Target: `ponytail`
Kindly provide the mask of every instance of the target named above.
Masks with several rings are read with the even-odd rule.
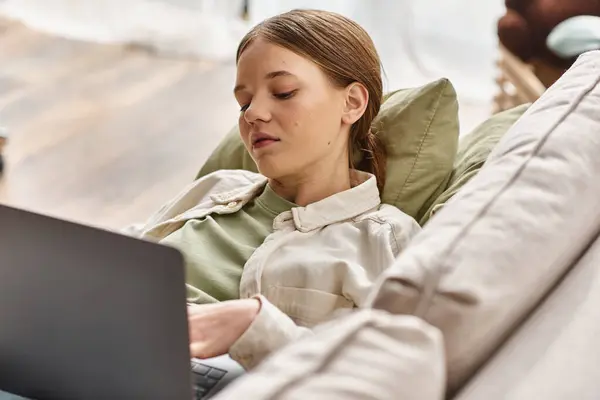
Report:
[[[368,130],[367,134],[357,142],[360,147],[361,161],[356,167],[360,170],[371,173],[375,176],[380,194],[383,193],[383,189],[385,185],[386,171],[386,151],[382,139],[375,133],[371,130]]]

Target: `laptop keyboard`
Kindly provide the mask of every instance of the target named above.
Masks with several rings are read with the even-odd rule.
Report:
[[[225,375],[226,371],[196,362],[192,362],[191,367],[193,372],[192,377],[194,386],[195,398],[197,400],[205,399],[208,394],[211,390]]]

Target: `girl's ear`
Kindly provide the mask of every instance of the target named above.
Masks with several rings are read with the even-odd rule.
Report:
[[[365,86],[355,81],[346,88],[345,105],[342,116],[342,122],[348,125],[352,125],[362,117],[367,107],[369,99],[369,93]]]

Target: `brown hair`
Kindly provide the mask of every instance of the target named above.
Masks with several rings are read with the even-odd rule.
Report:
[[[371,129],[372,122],[378,113],[382,102],[382,91],[381,62],[370,36],[362,27],[353,21],[339,14],[318,10],[294,10],[270,18],[257,25],[241,40],[237,52],[236,61],[238,61],[244,50],[258,37],[285,48],[311,60],[319,66],[336,86],[345,87],[357,81],[366,87],[369,95],[368,104],[362,117],[351,126],[349,144],[349,163],[354,167],[354,155],[357,150],[361,152],[362,160],[357,168],[374,174],[381,192],[385,183],[386,157],[385,149],[381,140]]]

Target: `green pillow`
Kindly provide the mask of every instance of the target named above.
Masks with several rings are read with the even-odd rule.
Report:
[[[447,79],[440,79],[421,87],[399,90],[386,95],[380,111],[373,123],[373,128],[382,138],[388,152],[386,181],[382,196],[382,202],[395,206],[418,220],[423,216],[433,202],[446,188],[450,178],[458,144],[459,125],[458,120],[458,106],[455,89]],[[257,167],[245,148],[239,134],[238,128],[234,127],[224,138],[208,159],[198,174],[197,179],[220,169],[242,169],[257,172]]]
[[[418,221],[421,225],[425,224],[435,212],[442,208],[444,204],[460,190],[470,179],[476,175],[484,164],[493,149],[504,135],[525,112],[529,108],[530,104],[524,104],[494,115],[475,128],[472,132],[466,135],[460,140],[453,171],[448,187],[435,201],[430,207],[423,217]]]
[[[445,189],[449,180],[457,149],[459,132],[458,111],[458,104],[455,91],[451,83],[445,78],[417,88],[400,90],[389,95],[383,104],[373,126],[381,135],[387,151],[387,167],[386,182],[382,195],[382,202],[396,206],[419,221],[432,203]]]

